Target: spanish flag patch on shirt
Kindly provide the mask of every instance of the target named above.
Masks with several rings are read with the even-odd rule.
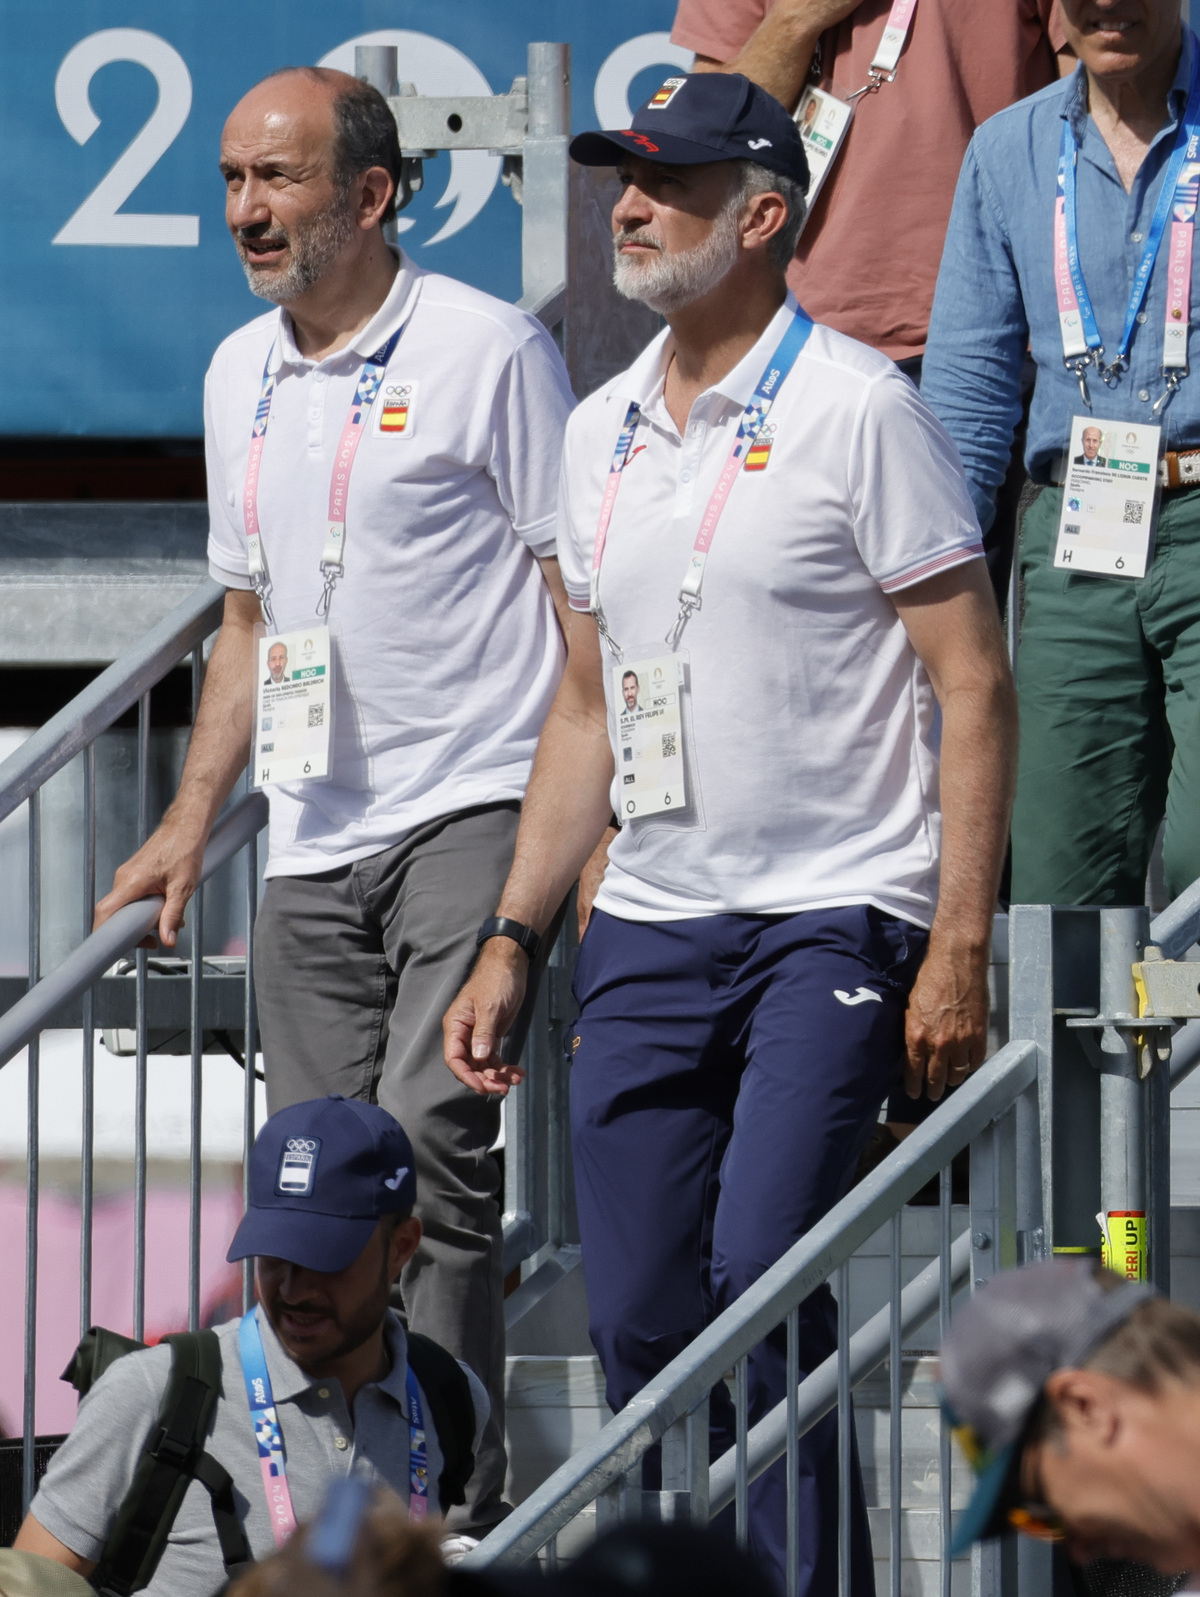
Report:
[[[376,401],[375,430],[377,436],[388,437],[410,437],[414,431],[417,382],[413,381],[399,381],[388,378],[385,382]]]
[[[744,471],[760,471],[765,469],[768,463],[773,442],[774,430],[772,424],[766,423],[759,431],[746,455],[744,466]]]

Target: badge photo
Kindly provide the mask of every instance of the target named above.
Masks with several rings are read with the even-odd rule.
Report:
[[[293,1137],[288,1139],[281,1157],[276,1190],[281,1194],[293,1196],[311,1196],[321,1144],[321,1139],[310,1137]]]
[[[415,434],[416,408],[419,385],[417,381],[393,377],[389,373],[381,386],[374,404],[373,432],[376,437],[396,439],[409,438]]]

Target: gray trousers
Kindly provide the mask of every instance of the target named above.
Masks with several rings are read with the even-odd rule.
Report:
[[[472,967],[478,926],[494,912],[511,862],[520,808],[515,802],[470,810],[437,819],[380,854],[318,875],[271,878],[256,921],[254,962],[269,1111],[331,1093],[377,1101],[399,1119],[414,1146],[423,1239],[400,1282],[409,1323],[466,1362],[484,1382],[493,1403],[465,1505],[448,1516],[456,1529],[480,1536],[503,1516],[505,1347],[498,1165],[489,1151],[499,1131],[500,1105],[463,1087],[444,1064],[441,1021]]]

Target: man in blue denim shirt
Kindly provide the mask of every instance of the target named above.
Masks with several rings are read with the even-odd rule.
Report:
[[[1075,134],[1079,260],[1109,364],[1113,359],[1191,83],[1196,39],[1179,24],[1179,0],[1061,0],[1065,30],[1082,65],[1073,76],[992,117],[973,137],[958,184],[933,309],[921,390],[959,447],[982,526],[989,527],[1020,412],[1020,374],[1027,348],[1038,368],[1024,461],[1031,478],[1043,488],[1022,524],[1020,561],[1025,596],[1018,672],[1022,736],[1013,839],[1012,899],[1018,902],[1141,903],[1149,853],[1166,810],[1164,861],[1168,891],[1177,893],[1200,873],[1200,491],[1200,372],[1187,377],[1162,407],[1169,226],[1133,328],[1127,365],[1108,387],[1093,364],[1086,375],[1093,412],[1084,407],[1077,375],[1065,365],[1055,284],[1054,217],[1064,118]],[[1053,568],[1072,420],[1076,415],[1163,426],[1162,492],[1147,575],[1136,581]]]

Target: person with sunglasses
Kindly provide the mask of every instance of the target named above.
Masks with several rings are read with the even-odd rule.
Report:
[[[1171,1574],[1200,1570],[1200,1315],[1165,1298],[1147,1283],[1125,1280],[1088,1259],[1057,1258],[999,1274],[972,1298],[951,1323],[940,1352],[943,1407],[976,1477],[975,1490],[958,1523],[950,1552],[956,1557],[973,1543],[1012,1531],[1063,1543],[1069,1557],[1082,1564],[1101,1557],[1135,1560]]]

